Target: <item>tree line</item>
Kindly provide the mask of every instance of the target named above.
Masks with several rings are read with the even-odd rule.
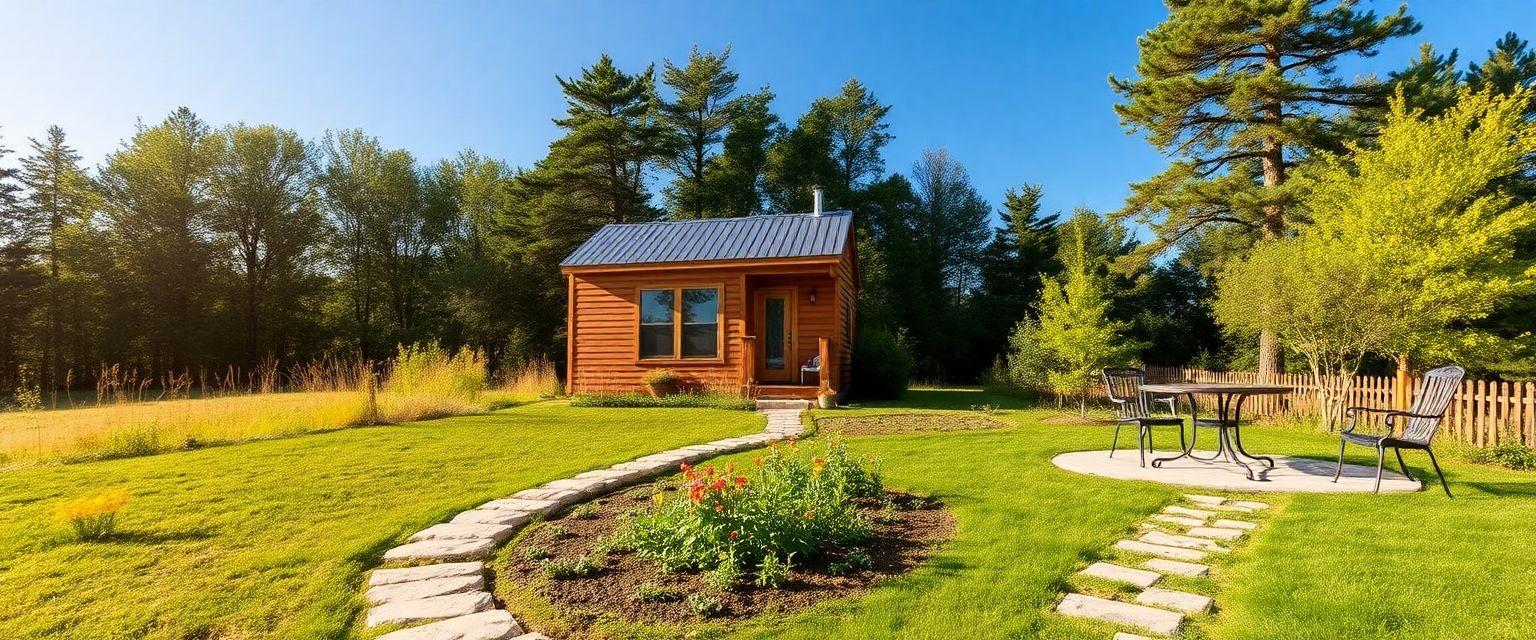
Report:
[[[971,380],[999,354],[1010,328],[1033,305],[1043,275],[1053,271],[1056,216],[1040,212],[1041,186],[1027,183],[1005,194],[1000,217],[971,183],[963,164],[942,150],[928,150],[908,173],[887,173],[883,153],[892,139],[886,104],[855,78],[792,121],[780,121],[770,88],[744,92],[725,52],[694,50],[685,61],[625,71],[607,54],[571,77],[556,77],[568,105],[545,158],[525,168],[470,151],[429,163],[360,130],[325,131],[317,140],[271,123],[215,125],[185,107],[137,129],[97,166],[88,168],[57,125],[17,150],[0,150],[0,340],[0,387],[87,385],[103,362],[135,367],[147,374],[302,362],[324,356],[384,358],[400,345],[427,341],[482,350],[493,364],[563,357],[565,293],[558,261],[605,223],[768,214],[809,210],[812,185],[824,186],[828,207],[854,209],[864,270],[861,331],[886,332],[915,356],[917,376]]]

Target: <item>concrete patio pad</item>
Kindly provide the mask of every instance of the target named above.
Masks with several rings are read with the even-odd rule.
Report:
[[[1332,482],[1336,462],[1273,455],[1276,467],[1259,473],[1260,481],[1249,481],[1242,467],[1228,462],[1202,462],[1185,458],[1165,463],[1160,469],[1149,466],[1139,467],[1135,451],[1118,451],[1112,459],[1107,450],[1064,453],[1053,458],[1051,462],[1059,468],[1078,473],[1127,480],[1143,480],[1172,485],[1234,491],[1338,493],[1347,492],[1371,492],[1374,481],[1375,467],[1347,464],[1338,483]],[[1408,492],[1420,490],[1421,484],[1396,472],[1383,470],[1381,492]],[[1214,452],[1197,450],[1195,454],[1202,457],[1212,457]],[[1159,452],[1155,457],[1173,456],[1173,452]],[[1389,454],[1389,462],[1396,463]]]

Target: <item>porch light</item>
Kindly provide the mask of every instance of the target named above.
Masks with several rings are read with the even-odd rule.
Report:
[[[817,295],[816,289],[813,288],[809,290],[809,300],[813,305],[816,301]]]

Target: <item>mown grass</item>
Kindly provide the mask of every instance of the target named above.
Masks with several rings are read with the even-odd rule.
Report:
[[[453,513],[540,483],[659,450],[762,429],[762,417],[740,411],[579,409],[549,401],[489,414],[391,426],[378,426],[138,458],[23,469],[0,473],[0,638],[298,639],[347,637],[361,608],[360,581],[386,548]],[[132,495],[117,521],[118,535],[104,543],[73,543],[67,527],[51,522],[52,509],[61,501],[123,487]]]
[[[1536,597],[1536,557],[1520,542],[1536,532],[1536,475],[1461,463],[1447,471],[1457,498],[1449,501],[1436,488],[1408,495],[1316,495],[1244,494],[1276,505],[1261,531],[1231,557],[1219,558],[1211,588],[1218,613],[1194,619],[1186,638],[1524,638],[1536,636],[1536,609],[1526,605]],[[1072,572],[1095,559],[1114,555],[1108,547],[1149,514],[1177,498],[1180,488],[1086,477],[1056,469],[1048,460],[1061,451],[1106,448],[1110,432],[1104,426],[1042,425],[1040,420],[1056,412],[1012,410],[992,415],[1015,426],[1005,430],[851,438],[854,447],[881,455],[889,484],[936,494],[956,512],[960,534],[926,567],[859,600],[832,603],[734,632],[734,638],[1107,638],[1113,627],[1063,618],[1049,612]],[[911,391],[905,399],[834,414],[841,416],[897,410],[966,409],[974,405],[1019,406],[1007,397],[966,390]],[[1326,458],[1337,454],[1337,440],[1320,433],[1283,429],[1252,429],[1243,435],[1250,449]],[[1427,458],[1408,454],[1415,475],[1429,474]],[[1351,462],[1368,463],[1364,450],[1351,452]]]

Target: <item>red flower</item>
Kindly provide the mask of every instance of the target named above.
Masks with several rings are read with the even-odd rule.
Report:
[[[683,473],[687,473],[692,471],[693,467],[685,461],[680,464],[680,469]]]
[[[727,484],[726,480],[723,478],[719,478],[711,484],[710,488],[717,491],[722,490],[726,488]]]
[[[810,511],[807,511],[804,516],[805,519],[809,520],[814,518],[814,513]]]
[[[746,486],[747,482],[747,478],[743,475],[737,475],[734,480],[737,487],[742,487]]]
[[[738,531],[733,530],[729,532],[729,537],[732,541],[738,539],[739,535]]]
[[[714,510],[718,513],[723,512],[724,508],[722,503],[717,502],[714,506]]]

